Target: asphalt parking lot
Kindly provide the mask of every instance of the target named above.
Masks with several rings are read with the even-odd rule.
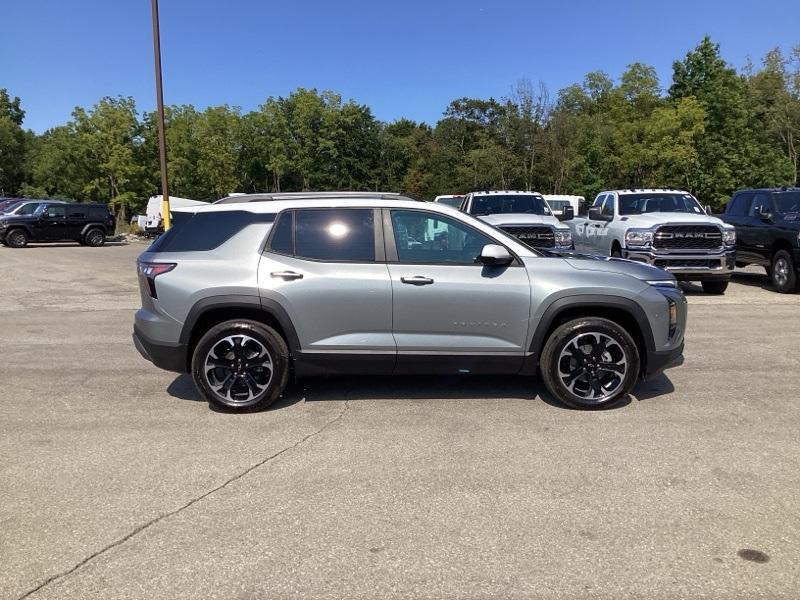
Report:
[[[94,249],[71,245],[0,249],[0,399],[0,597],[14,598],[798,598],[800,576],[800,295],[777,295],[757,268],[738,274],[724,298],[691,293],[685,365],[640,386],[628,405],[597,413],[569,410],[544,397],[539,380],[520,378],[361,378],[308,380],[293,386],[275,409],[243,416],[214,412],[196,394],[189,379],[155,369],[138,356],[130,340],[132,314],[139,304],[134,259],[144,246],[133,244]]]

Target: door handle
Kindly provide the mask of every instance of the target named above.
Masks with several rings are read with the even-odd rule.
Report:
[[[421,276],[415,276],[413,277],[401,277],[401,282],[405,284],[418,285],[416,286],[425,285],[429,285],[434,283],[434,279]]]
[[[303,278],[303,274],[291,271],[280,271],[276,272],[272,272],[271,277],[277,278],[281,278],[288,281],[301,279]]]

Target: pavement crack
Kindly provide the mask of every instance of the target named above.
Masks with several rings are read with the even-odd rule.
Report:
[[[162,514],[137,527],[124,536],[110,543],[82,560],[70,568],[50,577],[18,598],[20,600],[27,598],[51,584],[67,577],[96,558],[121,545],[154,525],[187,509],[244,477],[255,470],[286,453],[299,447],[309,440],[319,435],[342,419],[349,408],[349,401],[348,394],[346,394],[342,410],[333,418],[329,420],[316,430],[308,434],[296,442],[266,457],[233,476],[214,488],[192,499],[176,509]]]

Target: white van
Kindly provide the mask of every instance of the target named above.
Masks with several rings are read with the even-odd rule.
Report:
[[[162,203],[162,196],[158,195],[149,198],[147,205],[145,226],[144,231],[149,234],[157,234],[163,232]],[[184,208],[207,204],[206,202],[183,198],[170,196],[170,208]]]
[[[564,206],[572,206],[576,216],[583,214],[586,210],[586,204],[584,196],[568,195],[543,195],[554,215],[562,215]]]

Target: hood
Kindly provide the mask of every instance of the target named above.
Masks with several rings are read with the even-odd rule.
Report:
[[[643,281],[653,281],[676,280],[673,275],[659,268],[644,263],[618,258],[603,257],[569,252],[551,252],[547,253],[559,256],[572,267],[578,270],[586,270],[628,275]]]
[[[731,227],[724,223],[721,219],[704,214],[682,213],[673,213],[655,212],[636,215],[626,215],[619,218],[620,222],[630,227],[641,227],[646,228],[664,225],[679,224],[715,225],[721,227]]]
[[[553,215],[540,215],[524,213],[501,213],[503,214],[481,215],[476,217],[496,227],[509,226],[529,226],[546,225],[558,228],[568,229],[568,227],[560,222]]]
[[[0,221],[8,223],[9,222],[18,222],[29,221],[33,219],[33,215],[20,215],[0,213]]]

